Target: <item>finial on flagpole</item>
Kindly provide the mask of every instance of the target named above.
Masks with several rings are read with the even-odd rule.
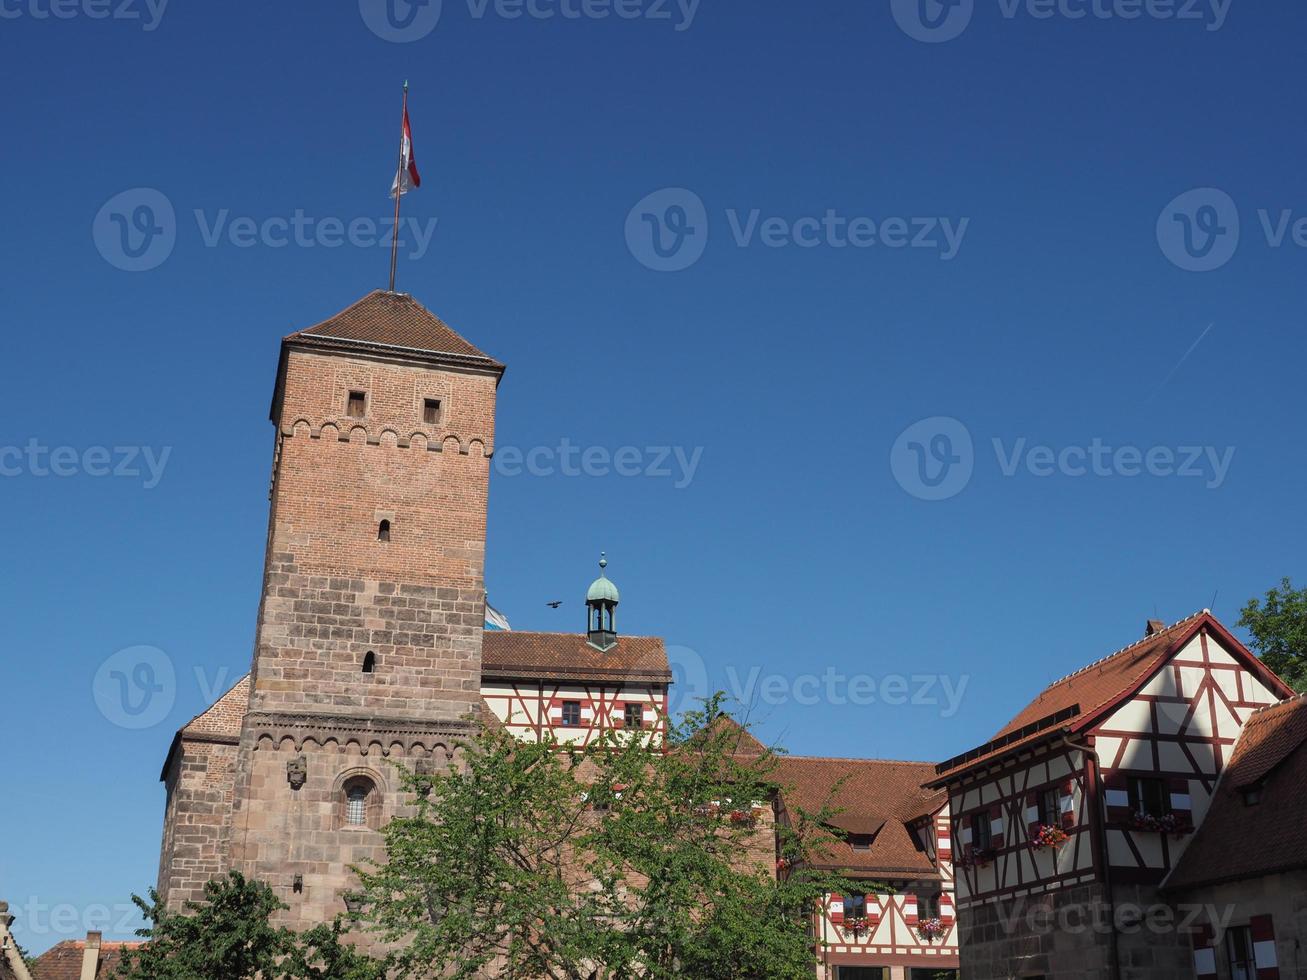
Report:
[[[404,90],[407,91],[409,87],[409,83],[407,79],[406,79],[404,83]]]

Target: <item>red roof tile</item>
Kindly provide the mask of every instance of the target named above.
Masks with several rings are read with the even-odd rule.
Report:
[[[827,805],[839,811],[829,821],[838,829],[859,836],[874,835],[865,850],[841,841],[820,864],[852,873],[873,874],[887,878],[931,878],[938,874],[928,855],[917,847],[906,825],[917,818],[934,812],[946,803],[946,793],[926,790],[922,784],[935,774],[930,763],[785,756],[777,758],[777,770],[768,777],[780,784],[785,805],[816,813]]]
[[[34,980],[80,980],[86,942],[69,940],[57,944],[35,960],[31,971]],[[124,949],[134,949],[141,946],[143,942],[114,942],[106,941],[101,943],[97,964],[96,980],[103,980],[111,975],[121,961]]]
[[[285,340],[312,345],[338,346],[342,341],[348,344],[401,349],[445,356],[494,368],[504,367],[470,343],[409,295],[376,290],[339,313],[316,325],[289,335]]]
[[[663,640],[656,637],[619,636],[615,647],[605,652],[588,645],[586,634],[566,634],[488,630],[484,634],[482,657],[482,678],[529,678],[670,683],[671,677]]]
[[[247,673],[225,694],[208,709],[195,717],[180,730],[183,734],[189,736],[215,736],[233,738],[239,738],[243,717],[248,712],[250,679]]]
[[[1102,709],[1141,686],[1191,632],[1205,620],[1220,625],[1204,610],[1152,634],[1052,684],[996,733],[989,743],[940,765],[938,778],[945,778],[1035,743],[1054,732],[1076,728],[1093,718]]]
[[[1307,784],[1307,694],[1253,713],[1243,730],[1230,761],[1219,782],[1206,816],[1165,885],[1166,889],[1178,889],[1229,880],[1256,877],[1288,870],[1307,868],[1307,823],[1302,814],[1302,787]],[[1259,787],[1260,799],[1254,806],[1245,803],[1244,790]]]

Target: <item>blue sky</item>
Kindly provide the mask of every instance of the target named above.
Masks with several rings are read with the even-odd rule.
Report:
[[[0,895],[17,907],[19,939],[36,950],[95,927],[122,938],[134,924],[121,907],[155,880],[164,795],[157,778],[172,732],[248,668],[262,563],[272,433],[266,417],[280,338],[386,284],[385,226],[405,77],[423,187],[404,201],[419,234],[399,262],[399,284],[510,368],[500,389],[498,445],[536,453],[535,474],[501,464],[492,482],[487,576],[491,599],[521,629],[576,630],[601,548],[622,591],[621,630],[666,636],[684,683],[752,694],[760,733],[798,753],[940,760],[985,740],[1044,684],[1139,637],[1148,617],[1173,621],[1209,604],[1231,625],[1246,598],[1301,570],[1303,295],[1307,201],[1299,50],[1307,8],[1286,3],[978,0],[916,20],[914,3],[625,0],[617,5],[541,0],[519,18],[509,1],[446,0],[432,30],[432,8],[381,10],[374,1],[205,4],[78,0],[3,0],[0,15],[5,131],[0,313],[5,329],[3,684],[9,802],[0,815]],[[163,693],[141,717],[103,709],[93,693],[122,662],[151,664]],[[565,475],[567,445],[592,452],[584,473]]]

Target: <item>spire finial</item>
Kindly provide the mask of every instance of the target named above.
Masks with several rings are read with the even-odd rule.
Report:
[[[599,566],[601,570],[601,575],[604,574],[603,570],[607,568],[608,563],[606,557],[606,552],[601,552],[601,557],[599,562]]]

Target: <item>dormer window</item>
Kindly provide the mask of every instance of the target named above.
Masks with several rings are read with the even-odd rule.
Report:
[[[441,401],[437,399],[428,398],[424,400],[423,411],[423,419],[424,423],[433,425],[440,423],[441,413]]]
[[[1244,805],[1249,807],[1258,805],[1261,801],[1262,795],[1262,791],[1260,786],[1255,785],[1244,788],[1242,792]]]
[[[857,850],[869,850],[873,839],[873,835],[863,834],[849,834],[847,840],[852,849]]]
[[[350,418],[364,418],[366,410],[366,393],[362,391],[352,390],[348,393],[346,413]]]

